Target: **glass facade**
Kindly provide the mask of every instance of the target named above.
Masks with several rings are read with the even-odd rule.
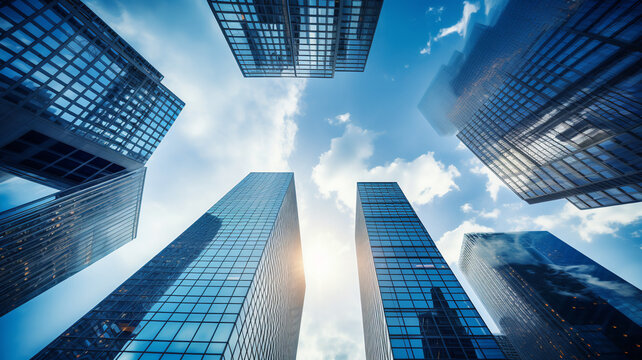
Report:
[[[523,359],[642,359],[642,291],[625,281],[546,231],[513,233],[465,234],[459,265],[492,317]]]
[[[573,1],[561,0],[532,1],[513,0],[508,3],[493,27],[476,26],[464,51],[455,53],[449,64],[442,68],[422,99],[419,108],[440,134],[457,133],[457,137],[514,192],[529,203],[565,198],[581,209],[642,201],[642,156],[639,151],[642,146],[642,87],[639,80],[642,73],[642,56],[639,45],[642,32],[642,2],[631,0],[613,2],[594,0]]]
[[[208,1],[244,77],[320,77],[329,78],[334,76],[335,71],[364,71],[383,0],[208,0]]]
[[[495,340],[496,338],[497,343],[504,353],[506,357],[506,360],[521,360],[520,356],[519,355],[510,341],[505,335],[495,335]]]
[[[497,343],[438,250],[397,183],[377,183],[357,183],[356,243],[366,352],[367,359],[505,359]]]
[[[0,316],[5,314],[78,272],[131,240],[136,236],[145,172],[145,167],[130,172],[125,171],[106,177],[98,181],[89,182],[70,189],[61,191],[15,208],[0,213]]]
[[[295,359],[305,288],[293,173],[251,173],[221,199],[182,234],[87,314],[36,355],[34,359],[184,359]]]
[[[142,166],[147,160],[163,138],[185,104],[161,83],[162,75],[88,8],[78,0],[11,0],[2,2],[0,8],[0,123],[18,126],[26,124],[63,131],[68,139],[75,138],[72,143],[67,141],[66,145],[78,148],[83,140],[107,149]],[[80,164],[60,164],[60,169],[45,169],[57,158],[46,152],[23,155],[26,149],[11,145],[6,139],[0,139],[0,144],[5,157],[12,155],[19,161],[11,168],[14,173],[34,173],[43,177],[58,177],[75,184],[105,175],[101,173],[105,161],[81,169],[82,159],[73,159]]]

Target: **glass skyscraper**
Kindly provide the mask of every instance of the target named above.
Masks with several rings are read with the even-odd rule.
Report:
[[[293,173],[251,173],[177,238],[93,309],[40,352],[35,359],[196,359],[295,359],[305,288],[294,181]]]
[[[465,234],[460,257],[460,266],[492,317],[523,359],[642,359],[642,291],[601,266],[548,232],[542,231],[511,233]]]
[[[642,101],[642,87],[639,80],[642,73],[642,54],[640,50],[642,3],[634,0],[610,1],[588,0],[575,1],[557,0],[532,1],[526,0],[510,0],[493,26],[474,25],[465,50],[454,54],[448,65],[442,67],[419,104],[420,110],[439,134],[454,134],[515,193],[529,203],[565,198],[581,209],[642,201]]]
[[[142,167],[163,138],[185,104],[161,83],[162,75],[94,13],[78,0],[8,0],[0,4],[0,137],[0,169],[45,185],[63,189],[126,169],[131,170]]]
[[[373,39],[383,0],[300,0],[296,1],[280,0],[207,0],[244,77],[317,77],[330,78],[334,76],[335,71],[364,71],[369,52]]]
[[[145,167],[130,172],[126,171],[70,188],[0,213],[0,316],[5,314],[110,253],[136,236],[145,172]]]
[[[0,282],[0,315],[32,298],[133,239],[136,234],[146,162],[172,125],[185,104],[161,83],[162,75],[85,5],[78,0],[8,0],[0,3],[0,128],[0,170],[5,176],[18,176],[62,191],[0,214],[1,253]]]
[[[497,343],[438,250],[397,183],[369,182],[357,184],[356,244],[366,353],[366,359],[505,359]]]

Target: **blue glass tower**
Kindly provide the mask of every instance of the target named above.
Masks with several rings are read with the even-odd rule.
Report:
[[[0,2],[0,173],[24,178],[62,191],[0,214],[1,253],[0,284],[0,315],[23,303],[135,238],[145,171],[144,165],[174,122],[185,103],[161,84],[162,75],[94,13],[79,0],[9,0]]]
[[[334,76],[335,71],[364,71],[381,9],[384,0],[301,0],[297,1],[279,0],[207,0],[244,77],[319,77],[330,78]]]
[[[218,359],[295,359],[305,288],[293,173],[251,173],[221,199],[182,234],[99,304],[38,354],[34,359]]]
[[[493,26],[475,25],[463,52],[456,52],[435,78],[419,104],[419,109],[439,134],[454,134],[513,191],[525,201],[533,203],[565,198],[581,209],[600,207],[642,201],[642,101],[642,88],[639,79],[642,74],[642,54],[640,47],[642,4],[634,0],[612,1],[586,0],[575,1],[559,0],[510,0]]]
[[[377,183],[357,183],[356,244],[366,351],[366,359],[506,359],[497,343],[445,261],[401,190],[396,183]]]
[[[593,261],[548,232],[542,231],[533,232],[472,234],[465,235],[460,258],[460,266],[488,311],[517,351],[522,359],[640,359],[642,355],[642,291]]]
[[[11,0],[0,3],[0,127],[0,170],[52,187],[62,189],[124,170],[132,170],[142,167],[168,131],[185,104],[161,83],[163,76],[94,13],[78,0]]]
[[[111,175],[70,188],[0,213],[0,317],[90,265],[136,237],[146,167]]]

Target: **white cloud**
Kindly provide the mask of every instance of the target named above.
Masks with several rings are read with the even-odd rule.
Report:
[[[463,37],[466,35],[466,31],[471,17],[473,13],[475,13],[480,9],[480,5],[476,3],[472,4],[464,0],[464,5],[462,17],[455,25],[445,28],[440,29],[437,35],[433,40],[438,40],[442,38],[451,34],[456,33]]]
[[[479,214],[481,217],[488,218],[496,219],[499,217],[500,211],[499,209],[495,209],[491,211],[480,211]]]
[[[338,124],[342,124],[350,122],[351,116],[352,115],[348,112],[346,113],[335,116],[333,119],[327,119],[330,124],[334,125]]]
[[[348,111],[347,113],[341,114],[336,116],[336,119],[339,120],[340,123],[344,123],[349,121],[351,116],[351,115]]]
[[[462,150],[467,150],[467,148],[463,142],[459,141],[455,149],[457,150],[464,151]]]
[[[459,258],[462,241],[465,233],[484,232],[494,232],[493,228],[477,224],[471,220],[466,220],[456,228],[445,233],[441,237],[436,243],[438,248],[445,259],[450,265],[456,264]]]
[[[525,206],[525,202],[517,202],[513,203],[506,203],[502,204],[503,207],[509,209],[513,210],[517,210],[522,208]]]
[[[473,204],[467,203],[464,204],[460,206],[460,208],[463,213],[480,215],[479,216],[481,217],[491,219],[496,219],[498,218],[500,214],[500,210],[499,209],[495,209],[491,211],[481,210],[475,210],[472,205]]]
[[[489,15],[489,14],[491,10],[499,5],[504,1],[502,0],[484,0],[484,5],[485,11],[484,9],[485,15]]]
[[[506,187],[504,183],[486,166],[481,163],[480,161],[475,158],[472,162],[474,164],[478,164],[470,169],[471,173],[479,175],[483,175],[487,177],[486,187],[486,191],[490,194],[491,198],[495,201],[497,200],[498,192],[501,187]]]
[[[441,14],[444,10],[444,6],[441,6],[437,8],[431,6],[430,8],[429,6],[426,12],[427,13],[432,13]]]
[[[570,227],[578,233],[581,239],[590,242],[596,235],[615,234],[621,226],[631,224],[642,219],[642,203],[629,204],[603,208],[584,210],[580,210],[570,203],[566,203],[562,209],[557,214],[537,216],[531,222],[545,230],[550,230],[561,228]]]
[[[423,55],[430,55],[431,53],[431,51],[432,39],[429,39],[425,47],[420,50],[420,54]]]
[[[374,140],[377,134],[348,123],[342,136],[331,140],[330,149],[320,156],[318,164],[313,168],[312,177],[322,195],[327,198],[334,197],[339,208],[345,210],[353,210],[356,204],[356,181],[397,181],[410,201],[416,204],[424,204],[430,202],[433,198],[443,196],[453,189],[458,189],[454,179],[460,175],[459,171],[452,165],[446,166],[442,163],[434,159],[434,154],[430,151],[410,161],[399,158],[385,165],[368,168],[367,161],[374,153]]]

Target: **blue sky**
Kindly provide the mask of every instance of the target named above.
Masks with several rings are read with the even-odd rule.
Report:
[[[365,73],[337,73],[334,79],[243,79],[205,0],[105,1],[92,0],[87,4],[166,76],[164,83],[186,102],[186,107],[149,162],[137,239],[11,313],[0,319],[0,359],[23,359],[32,356],[108,294],[172,240],[250,171],[295,171],[307,285],[299,348],[299,359],[364,359],[363,341],[354,245],[354,214],[356,181],[398,181],[443,254],[455,269],[463,232],[481,231],[547,230],[637,286],[642,286],[642,203],[580,212],[564,200],[529,206],[501,184],[455,137],[438,137],[417,109],[417,103],[441,65],[447,62],[453,51],[465,46],[467,25],[477,21],[487,23],[498,14],[502,1],[388,1],[384,4]],[[6,208],[47,194],[50,190],[15,178],[0,184],[0,208]]]

